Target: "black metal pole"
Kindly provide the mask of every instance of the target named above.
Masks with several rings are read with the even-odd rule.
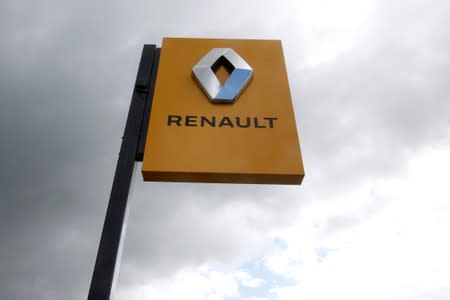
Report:
[[[156,75],[159,52],[155,45],[144,45],[128,115],[117,164],[100,242],[88,296],[88,300],[109,300],[114,277],[116,264],[121,241],[121,237],[128,197],[135,161],[142,159],[140,152],[138,156],[138,147],[145,140],[148,118]]]

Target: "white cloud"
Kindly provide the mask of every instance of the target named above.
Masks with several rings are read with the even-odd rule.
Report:
[[[255,278],[251,276],[248,272],[240,271],[236,273],[235,276],[240,282],[242,286],[253,288],[259,287],[265,283],[265,280],[260,278]]]
[[[255,288],[264,284],[264,279],[252,277],[249,273],[242,270],[218,271],[205,266],[195,268],[186,268],[178,271],[171,276],[160,278],[149,279],[145,282],[131,285],[127,288],[120,289],[115,296],[116,300],[127,299],[134,299],[138,300],[151,299],[171,299],[221,300],[230,297],[240,297],[240,287],[246,287]]]
[[[130,198],[130,218],[118,288],[119,299],[177,298],[216,299],[241,297],[246,300],[331,298],[357,299],[449,299],[449,269],[447,233],[449,210],[446,178],[448,150],[429,149],[412,160],[407,171],[404,165],[417,150],[449,135],[449,65],[448,2],[347,0],[287,1],[230,1],[219,4],[212,1],[150,1],[69,3],[47,0],[45,5],[3,1],[0,5],[0,29],[2,78],[0,82],[2,155],[0,217],[2,241],[0,299],[80,299],[86,296],[91,275],[124,124],[142,45],[146,43],[160,43],[163,36],[282,39],[302,143],[306,173],[302,187],[171,184],[136,184],[135,193]],[[272,274],[260,266],[254,267],[253,260],[260,261],[262,256]],[[213,263],[229,266],[225,271],[209,268]]]
[[[301,214],[305,219],[286,231],[283,231],[278,235],[287,245],[266,259],[268,268],[277,274],[295,280],[296,284],[277,287],[271,290],[280,300],[303,299],[409,299],[415,295],[438,292],[444,287],[448,288],[450,275],[450,242],[447,237],[450,226],[450,205],[448,201],[447,171],[450,167],[450,147],[438,149],[428,148],[410,160],[407,172],[402,175],[387,179],[374,180],[366,189],[351,191],[324,204],[312,205]],[[350,219],[347,226],[339,227],[334,231],[326,230],[329,220],[336,217],[335,213],[340,211],[342,217]],[[387,202],[377,211],[367,214],[367,198],[376,203],[380,198]],[[340,209],[335,208],[340,205],[344,206]]]
[[[352,49],[355,45],[369,30],[372,15],[375,9],[373,1],[364,1],[350,0],[340,1],[321,0],[317,1],[299,1],[294,4],[296,14],[295,18],[299,24],[299,35],[302,39],[304,44],[307,66],[312,67],[322,63],[326,63],[331,61],[344,52]]]

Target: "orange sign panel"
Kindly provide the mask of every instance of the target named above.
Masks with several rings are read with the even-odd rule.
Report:
[[[300,184],[304,176],[304,171],[296,125],[281,44],[278,40],[193,39],[182,38],[165,38],[162,43],[160,59],[142,167],[144,181],[206,182],[237,183],[289,184]]]

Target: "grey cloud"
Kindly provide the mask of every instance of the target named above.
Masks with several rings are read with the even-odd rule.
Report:
[[[386,14],[380,14],[385,17],[382,25],[374,26],[373,33],[362,40],[358,46],[341,55],[331,62],[309,71],[297,96],[302,100],[297,108],[302,117],[300,124],[302,131],[304,154],[309,160],[309,171],[321,179],[320,184],[339,189],[345,189],[359,181],[367,180],[373,176],[384,176],[395,173],[400,170],[407,159],[426,145],[433,145],[436,141],[448,139],[448,135],[450,107],[448,97],[450,91],[445,79],[449,77],[448,56],[441,53],[448,53],[450,45],[447,34],[442,31],[443,17],[431,20],[427,18],[416,19],[414,14],[400,21],[386,18]],[[416,31],[421,33],[422,37],[416,37]],[[427,7],[424,12],[433,10]],[[389,17],[390,10],[386,10]]]
[[[153,33],[153,28],[163,24],[165,17],[150,9],[126,10],[130,6],[91,4],[53,3],[49,2],[23,6],[19,2],[11,3],[3,2],[0,34],[2,39],[0,85],[2,108],[0,112],[1,166],[0,179],[1,200],[0,205],[2,246],[1,251],[0,295],[2,299],[83,299],[87,293],[117,155],[141,47],[144,42],[159,42],[160,35]],[[199,197],[206,210],[220,209],[222,197],[231,198],[237,194],[272,205],[270,200],[265,200],[264,194],[274,188],[263,188],[253,196],[254,192],[250,187],[191,187],[186,185],[170,186],[168,193],[167,186],[150,190],[138,187],[156,199],[149,203],[156,222],[150,237],[172,251],[161,251],[150,247],[156,243],[146,239],[142,250],[150,248],[152,270],[169,272],[186,262],[199,261],[204,253],[194,250],[205,243],[200,234],[194,243],[185,235],[185,242],[193,247],[180,254],[171,240],[164,237],[164,233],[190,234],[169,223],[174,220],[173,212],[182,213],[183,206],[174,201],[189,192],[191,201]],[[229,249],[222,249],[218,246],[233,241],[216,236],[217,246],[210,249],[211,257],[222,257],[224,252],[237,253],[239,247],[231,243]],[[185,216],[179,224],[180,228],[186,227],[185,222],[198,229],[208,221],[197,223]],[[127,239],[131,248],[142,249],[133,240],[132,232]],[[159,267],[152,265],[159,261],[169,261],[172,254],[173,263]],[[137,250],[130,252],[145,260],[147,256]],[[145,221],[148,215],[138,220],[138,224],[154,225]],[[198,19],[195,24],[188,22],[192,28],[201,27]],[[191,18],[193,14],[186,14],[187,9],[182,12],[186,20]],[[175,200],[162,202],[165,197]],[[172,32],[167,28],[158,32]],[[131,259],[139,265],[138,258]]]
[[[360,199],[361,203],[360,207],[356,211],[334,215],[328,218],[324,223],[318,226],[322,226],[322,233],[326,235],[335,233],[336,232],[350,229],[350,228],[358,225],[369,220],[374,217],[384,209],[385,207],[392,199],[385,197],[380,196],[377,191],[372,190],[366,199]]]
[[[235,265],[249,257],[250,253],[258,246],[262,235],[267,231],[287,224],[288,220],[296,217],[296,209],[291,209],[303,203],[301,197],[291,197],[281,192],[280,187],[241,185],[221,185],[140,183],[136,181],[132,195],[120,277],[118,288],[127,287],[140,282],[149,276],[169,276],[179,268],[209,263],[216,263],[228,265]],[[299,188],[291,187],[293,192],[297,192]]]
[[[120,140],[125,113],[118,104],[110,101],[122,93],[108,85],[117,70],[111,62],[117,61],[118,51],[112,51],[107,57],[103,56],[110,45],[100,46],[75,34],[70,28],[70,21],[62,17],[57,23],[53,18],[57,15],[36,14],[11,8],[2,10],[8,13],[10,27],[2,27],[2,35],[7,41],[2,47],[0,58],[2,67],[0,84],[2,108],[0,112],[1,168],[0,232],[2,237],[0,295],[1,299],[80,299],[86,296],[100,232],[100,228],[113,173],[114,159]],[[101,64],[97,63],[94,57],[98,57]],[[123,70],[128,71],[125,63]]]
[[[183,266],[210,261],[234,263],[254,248],[265,231],[282,225],[294,218],[296,209],[314,196],[352,188],[357,182],[398,170],[409,153],[448,135],[448,56],[449,37],[444,14],[420,15],[414,28],[423,35],[410,47],[407,42],[418,35],[407,30],[416,16],[391,15],[394,8],[387,6],[380,16],[385,25],[377,25],[373,42],[361,45],[326,65],[302,69],[302,46],[292,20],[283,20],[283,15],[267,15],[277,9],[290,16],[296,15],[277,4],[263,6],[263,14],[254,14],[253,3],[247,4],[240,15],[233,15],[233,7],[228,6],[219,13],[212,2],[150,3],[144,1],[132,3],[77,3],[47,1],[26,4],[16,1],[0,3],[0,102],[0,234],[2,241],[0,248],[0,299],[78,299],[86,297],[123,128],[142,43],[158,43],[164,35],[283,38],[290,67],[291,83],[300,125],[307,177],[302,188],[236,186],[226,185],[136,184],[130,202],[130,219],[124,254],[122,284],[128,285],[141,274],[156,276],[166,275]],[[231,205],[243,209],[233,218],[226,214]],[[427,8],[426,13],[438,10]],[[229,25],[230,16],[236,17]]]

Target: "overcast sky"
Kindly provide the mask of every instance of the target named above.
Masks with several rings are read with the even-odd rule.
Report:
[[[143,43],[160,45],[163,36],[282,39],[301,143],[306,174],[302,186],[144,183],[137,165],[129,206],[129,220],[114,299],[297,300],[362,299],[439,300],[450,299],[450,189],[447,182],[450,165],[450,38],[449,1],[370,1],[352,0],[330,1],[126,1],[2,1],[0,8],[0,299],[73,300],[87,297],[119,148]]]

